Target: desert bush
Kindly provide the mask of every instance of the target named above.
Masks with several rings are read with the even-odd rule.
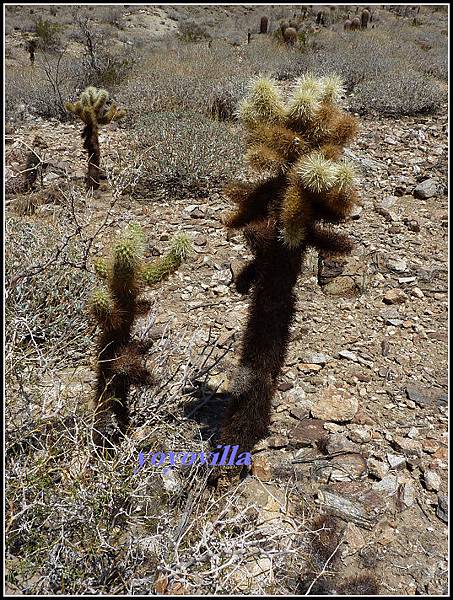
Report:
[[[413,70],[402,70],[398,69],[389,72],[376,78],[362,83],[356,87],[350,106],[359,113],[371,113],[376,112],[390,116],[397,116],[434,113],[446,100],[446,93],[435,79]]]
[[[52,23],[49,21],[40,19],[36,22],[35,29],[35,33],[38,39],[38,46],[42,49],[49,50],[58,48],[61,44],[61,40],[60,36],[62,31],[62,26],[56,23]]]
[[[178,26],[178,31],[180,39],[186,42],[195,42],[205,40],[210,40],[211,36],[204,27],[196,22],[191,20],[180,22]]]
[[[70,242],[62,249],[63,229],[59,227],[9,216],[6,226],[6,237],[5,258],[7,295],[5,305],[5,321],[6,347],[24,355],[28,364],[36,363],[42,366],[47,366],[61,360],[63,354],[70,354],[75,359],[82,357],[89,345],[89,336],[86,316],[83,311],[84,299],[90,278],[88,273],[68,266],[81,258],[81,251],[76,244]],[[30,276],[16,280],[22,273],[28,272],[31,268],[35,269]]]
[[[199,113],[186,111],[152,113],[145,116],[137,132],[137,139],[141,141],[137,146],[137,151],[146,156],[145,178],[140,183],[150,191],[161,191],[174,197],[181,196],[190,193],[196,196],[206,194],[208,190],[218,188],[237,171],[237,162],[241,155],[241,135],[229,125],[223,122],[214,121],[208,117]]]

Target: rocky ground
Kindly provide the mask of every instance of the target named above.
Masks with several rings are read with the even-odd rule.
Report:
[[[275,400],[271,434],[255,451],[251,476],[239,484],[248,499],[252,498],[279,530],[285,517],[302,499],[347,522],[340,556],[344,575],[371,569],[377,574],[383,594],[445,594],[447,588],[448,460],[447,437],[447,251],[448,217],[446,170],[446,140],[447,114],[396,120],[362,118],[360,137],[349,153],[359,167],[362,204],[348,224],[357,245],[348,261],[331,261],[309,253],[297,290],[299,301],[288,358]],[[193,239],[194,255],[175,275],[153,292],[158,308],[157,324],[168,325],[174,330],[193,335],[195,352],[211,333],[226,354],[208,383],[218,392],[191,415],[208,437],[233,371],[248,302],[234,290],[234,275],[249,255],[240,234],[229,235],[219,221],[228,204],[220,192],[205,197],[166,201],[160,198],[123,195],[114,208],[119,224],[133,220],[141,223],[150,241],[150,255],[164,251],[172,234],[183,228]],[[37,211],[31,220],[52,220],[59,207],[49,202],[49,190],[63,181],[68,170],[75,182],[82,181],[86,164],[75,125],[32,120],[9,132],[7,139],[7,187],[24,165],[15,156],[39,134],[45,141],[46,168]],[[115,160],[115,152],[128,144],[123,130],[114,128],[102,134],[101,145],[106,163]],[[104,218],[111,193],[107,186],[92,199],[93,223]],[[282,492],[290,481],[295,483],[296,495],[283,506]],[[14,212],[17,199],[9,200],[8,210]],[[103,244],[116,232],[110,229],[105,235]],[[256,576],[258,571],[251,568],[247,577]]]

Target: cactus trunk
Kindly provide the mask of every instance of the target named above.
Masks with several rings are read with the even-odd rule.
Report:
[[[83,147],[87,150],[88,156],[88,168],[86,180],[87,189],[99,189],[100,169],[100,152],[98,128],[95,122],[90,122],[85,125],[82,134],[82,139],[84,140]]]

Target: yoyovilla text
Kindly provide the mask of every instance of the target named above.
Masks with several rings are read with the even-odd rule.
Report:
[[[165,452],[161,451],[155,452],[152,451],[146,454],[140,450],[138,457],[139,467],[133,470],[135,474],[148,463],[153,466],[163,466],[163,472],[165,473],[178,464],[185,465],[192,465],[197,462],[210,466],[243,466],[251,464],[251,456],[250,452],[243,452],[238,454],[239,450],[239,445],[232,446],[228,445],[222,446],[220,444],[214,452]]]

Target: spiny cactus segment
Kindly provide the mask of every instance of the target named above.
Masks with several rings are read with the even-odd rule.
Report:
[[[172,240],[171,249],[167,255],[158,259],[145,268],[143,272],[143,280],[149,285],[155,285],[167,278],[167,277],[178,269],[182,262],[186,260],[191,250],[191,243],[189,238],[184,234],[180,234]]]
[[[130,384],[148,384],[152,382],[152,376],[144,363],[143,353],[148,347],[132,340],[132,329],[137,318],[149,311],[149,301],[138,298],[144,287],[144,275],[150,267],[144,264],[144,255],[145,241],[143,230],[138,224],[128,224],[113,245],[109,259],[97,258],[94,262],[94,269],[99,278],[104,281],[104,285],[94,290],[89,301],[89,308],[101,330],[98,346],[98,359],[94,430],[93,439],[97,448],[112,449],[116,435],[113,440],[105,433],[109,428],[111,417],[115,416],[120,432],[124,433],[128,424],[127,400]],[[165,276],[174,271],[187,258],[190,248],[188,237],[182,234],[174,239],[168,258],[171,264],[166,264]],[[165,275],[161,272],[161,278]]]
[[[356,134],[357,124],[355,119],[341,111],[337,104],[344,92],[341,79],[335,75],[320,77],[308,73],[296,80],[288,101],[284,104],[276,82],[267,78],[258,79],[252,82],[249,95],[243,102],[239,117],[248,131],[248,148],[245,157],[250,167],[259,173],[281,178],[281,189],[292,184],[291,201],[291,210],[285,210],[286,194],[279,194],[280,202],[273,202],[273,215],[280,215],[279,224],[283,232],[283,238],[293,247],[295,238],[306,245],[318,245],[322,237],[318,235],[322,220],[326,223],[337,222],[347,216],[343,207],[352,208],[351,200],[355,200],[354,183],[354,170],[351,163],[340,160],[343,146],[350,142]],[[247,213],[260,215],[260,211],[252,211],[244,205],[253,202],[254,195],[249,192],[241,198],[235,195],[234,201],[239,205],[236,214],[227,218],[227,225],[237,222],[244,226],[250,222],[238,216]],[[299,180],[297,195],[294,189],[294,179]],[[329,229],[329,241],[334,239],[334,231]],[[297,196],[300,210],[296,212]],[[332,196],[337,196],[337,202],[332,200]],[[317,234],[310,235],[316,228]]]

